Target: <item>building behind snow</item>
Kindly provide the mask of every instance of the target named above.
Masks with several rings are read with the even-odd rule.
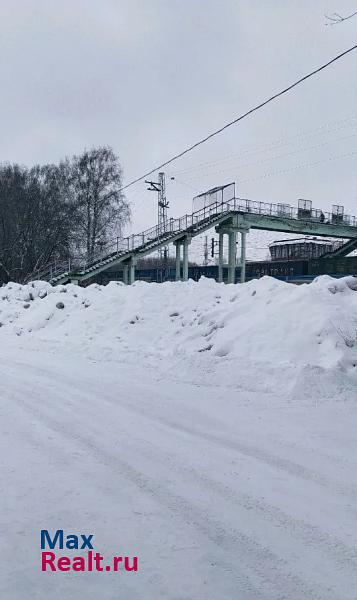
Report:
[[[333,242],[330,240],[325,240],[312,237],[300,237],[302,238],[277,240],[269,245],[269,249],[272,261],[285,260],[310,259],[320,258],[320,257],[333,250]]]

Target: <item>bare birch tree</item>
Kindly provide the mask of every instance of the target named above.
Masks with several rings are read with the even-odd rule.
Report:
[[[101,147],[85,151],[81,156],[75,156],[62,167],[68,173],[70,194],[75,210],[74,228],[76,235],[76,245],[78,249],[84,251],[87,259],[92,260],[98,250],[120,233],[124,224],[128,222],[130,215],[129,206],[120,190],[122,186],[122,170],[118,159],[110,147]]]

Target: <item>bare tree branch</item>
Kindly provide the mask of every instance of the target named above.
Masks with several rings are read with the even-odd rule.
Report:
[[[336,12],[331,15],[326,15],[325,13],[325,18],[326,18],[328,22],[324,24],[327,25],[334,25],[339,24],[357,15],[357,11],[356,11],[351,14],[346,16],[343,16]]]

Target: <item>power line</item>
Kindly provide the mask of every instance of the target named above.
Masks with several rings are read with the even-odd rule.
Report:
[[[176,179],[176,174],[180,176],[188,174],[195,171],[201,170],[206,167],[208,168],[226,162],[230,162],[233,160],[256,154],[267,153],[278,148],[286,146],[293,145],[295,142],[299,144],[307,138],[313,138],[319,135],[324,135],[338,131],[347,127],[351,127],[351,121],[357,121],[357,116],[355,113],[354,115],[334,122],[325,124],[311,130],[297,133],[293,135],[283,137],[268,144],[261,146],[256,146],[241,150],[240,152],[228,155],[219,159],[203,162],[179,171],[175,171],[172,173]],[[340,126],[332,128],[330,127],[335,124],[340,124]]]
[[[172,173],[168,173],[168,174],[171,179],[171,180],[175,180],[175,182],[179,183],[179,184],[189,188],[198,194],[202,191],[186,182],[182,181],[181,178],[179,179],[175,176],[172,175]]]
[[[331,139],[333,140],[326,140],[317,144],[310,146],[305,147],[301,147],[291,151],[263,158],[257,161],[245,163],[241,164],[237,163],[223,169],[212,171],[207,172],[202,174],[197,174],[193,177],[187,180],[190,181],[194,181],[200,178],[209,176],[210,175],[216,175],[221,174],[227,172],[236,171],[241,169],[263,164],[267,162],[295,155],[301,153],[306,152],[320,148],[337,142],[342,141],[353,138],[357,137],[357,132],[347,136]]]
[[[344,154],[335,155],[313,162],[304,163],[288,168],[281,170],[268,172],[259,176],[242,180],[238,180],[238,184],[242,184],[255,181],[262,179],[268,178],[273,176],[287,173],[292,172],[296,170],[307,168],[311,168],[319,165],[326,162],[330,162],[335,160],[347,158],[353,156],[357,155],[357,150],[355,150]]]
[[[303,82],[320,72],[346,55],[357,49],[357,44],[352,47],[339,54],[329,61],[316,69],[305,75],[290,85],[254,107],[217,130],[213,132],[176,155],[137,178],[122,187],[120,191],[122,191],[142,180],[176,160],[180,158],[225,130],[255,112],[299,85]]]

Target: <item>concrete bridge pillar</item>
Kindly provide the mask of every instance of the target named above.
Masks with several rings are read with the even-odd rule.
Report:
[[[176,263],[175,276],[175,280],[178,281],[181,279],[181,244],[180,242],[176,242],[175,244],[176,252]]]
[[[224,261],[223,254],[223,248],[224,236],[223,232],[219,232],[219,251],[218,272],[218,281],[219,283],[223,282],[223,259]]]
[[[133,284],[135,281],[135,269],[136,261],[134,257],[131,257],[129,264],[129,282],[128,280],[129,285]]]
[[[183,274],[182,278],[184,282],[188,280],[188,249],[189,241],[187,237],[186,237],[183,242]]]
[[[247,232],[242,230],[241,231],[241,277],[240,279],[241,283],[245,283],[246,265],[246,238]]]
[[[188,279],[188,247],[191,241],[191,236],[186,236],[174,242],[176,249],[176,268],[175,279],[176,281],[180,280],[187,281]],[[183,248],[182,275],[181,278],[181,245]]]
[[[237,231],[235,230],[228,233],[228,240],[229,244],[228,249],[228,283],[235,283],[236,256],[236,249]]]
[[[216,231],[219,235],[219,254],[218,277],[219,282],[223,281],[223,237],[226,233],[228,236],[228,283],[235,283],[236,261],[236,253],[237,233],[241,233],[241,277],[240,279],[241,283],[245,283],[246,265],[246,236],[249,231],[249,228],[240,226],[236,223],[228,222],[216,227]]]
[[[129,281],[128,280],[128,274],[129,266],[125,264],[123,266],[123,283],[126,285],[128,285]]]

